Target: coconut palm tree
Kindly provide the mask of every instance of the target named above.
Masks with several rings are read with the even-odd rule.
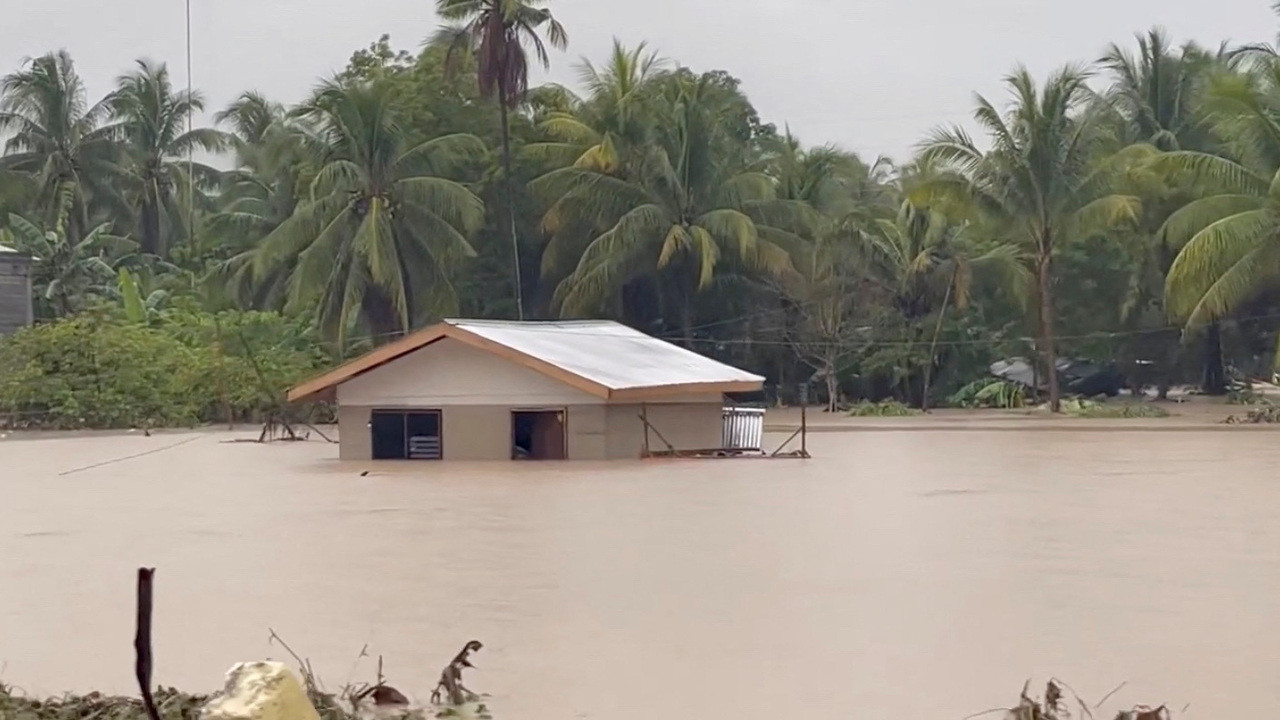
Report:
[[[280,308],[286,299],[288,267],[279,266],[265,279],[254,274],[253,248],[267,235],[293,214],[301,196],[306,194],[309,174],[314,174],[314,167],[307,162],[304,146],[309,140],[306,129],[289,116],[283,106],[253,92],[246,92],[216,116],[216,121],[231,128],[230,141],[235,150],[236,168],[225,173],[214,209],[207,216],[199,242],[201,255],[218,261],[208,280],[216,286],[220,284],[234,304],[246,308]]]
[[[546,0],[437,0],[437,12],[449,25],[440,29],[433,42],[448,45],[451,54],[460,51],[471,53],[477,58],[477,78],[481,96],[497,99],[501,121],[502,158],[506,187],[506,202],[513,254],[518,315],[522,320],[524,314],[519,245],[516,228],[509,113],[523,102],[528,89],[529,59],[525,44],[533,48],[535,59],[545,67],[550,66],[546,44],[561,49],[567,47],[568,37],[564,28],[544,6]],[[540,31],[546,32],[546,42],[541,38]]]
[[[910,324],[933,323],[929,355],[925,364],[922,391],[922,409],[928,409],[929,389],[939,336],[945,316],[950,309],[962,312],[968,308],[976,287],[982,286],[993,292],[1005,291],[1021,301],[1033,283],[1028,271],[1025,254],[1017,244],[993,242],[981,247],[967,223],[954,221],[938,210],[918,207],[906,200],[893,218],[873,217],[868,225],[866,213],[852,213],[842,225],[853,233],[863,276],[880,289],[900,316]]]
[[[1041,89],[1025,68],[1019,68],[1005,80],[1014,99],[1004,115],[980,95],[974,117],[989,136],[990,148],[981,149],[962,128],[938,129],[923,147],[922,158],[952,165],[958,176],[924,184],[916,193],[919,200],[931,195],[962,197],[983,216],[982,232],[1024,247],[1032,255],[1038,292],[1037,341],[1048,379],[1050,407],[1055,411],[1061,409],[1054,330],[1052,262],[1058,245],[1136,218],[1141,203],[1136,197],[1111,194],[1099,174],[1090,167],[1098,149],[1099,113],[1086,83],[1089,74],[1071,66],[1053,73]]]
[[[1163,29],[1155,28],[1137,37],[1137,55],[1113,43],[1099,61],[1112,79],[1107,95],[1124,122],[1128,141],[1149,144],[1162,150],[1203,149],[1211,142],[1199,104],[1199,92],[1209,72],[1220,59],[1191,42],[1175,50]]]
[[[63,50],[25,61],[21,69],[0,79],[0,134],[6,134],[5,153],[0,159],[0,171],[14,171],[30,174],[36,181],[36,201],[43,223],[56,224],[64,191],[70,188],[72,204],[66,223],[69,237],[76,242],[89,230],[91,197],[100,196],[115,168],[117,148],[114,142],[114,128],[105,125],[109,112],[109,98],[90,105],[82,82],[69,55]]]
[[[777,193],[780,198],[804,202],[821,215],[831,219],[840,219],[854,211],[878,208],[892,212],[892,188],[887,181],[888,160],[879,157],[870,167],[855,154],[830,145],[806,149],[788,128],[781,136],[765,140],[760,168],[777,182]]]
[[[563,316],[591,315],[610,304],[628,284],[639,280],[650,284],[669,302],[666,317],[674,316],[687,344],[691,341],[693,300],[719,273],[737,271],[777,276],[793,270],[787,247],[795,247],[801,240],[792,230],[812,212],[803,202],[778,199],[774,181],[763,173],[746,171],[738,157],[718,152],[723,146],[720,123],[726,100],[711,76],[694,77],[687,72],[667,78],[663,111],[654,120],[653,141],[623,178],[594,167],[570,166],[549,172],[533,182],[534,192],[553,199],[543,226],[574,220],[593,229],[572,273],[558,284],[554,300]],[[569,251],[556,246],[572,239],[554,234],[546,252],[554,254]]]
[[[191,115],[204,108],[200,94],[174,90],[166,66],[139,59],[136,71],[118,77],[118,87],[110,102],[112,116],[123,145],[124,152],[119,177],[124,197],[134,214],[143,251],[166,258],[175,241],[191,237],[190,223],[197,186],[214,187],[220,179],[220,172],[207,165],[191,161],[191,153],[198,150],[218,151],[230,142],[226,134],[211,128],[186,129]]]
[[[326,82],[299,111],[299,119],[313,127],[314,139],[306,145],[310,163],[319,169],[311,183],[309,197],[253,250],[253,268],[259,280],[287,268],[289,308],[296,311],[314,311],[324,334],[344,342],[351,330],[365,330],[382,342],[455,310],[457,302],[450,279],[455,260],[474,254],[467,238],[484,222],[484,204],[464,185],[452,179],[487,152],[483,142],[471,135],[447,135],[410,147],[393,114],[385,85],[343,84]]]
[[[1113,79],[1107,94],[1116,110],[1124,138],[1135,144],[1119,153],[1113,160],[1129,192],[1143,197],[1143,211],[1136,226],[1133,247],[1138,253],[1122,315],[1126,322],[1147,317],[1150,323],[1165,323],[1164,288],[1171,263],[1185,237],[1174,247],[1160,229],[1172,213],[1198,196],[1196,188],[1169,182],[1146,161],[1156,149],[1167,151],[1190,150],[1212,152],[1220,146],[1211,133],[1211,115],[1204,111],[1203,97],[1211,76],[1226,71],[1227,57],[1221,52],[1214,54],[1191,43],[1175,49],[1163,31],[1157,28],[1137,37],[1137,55],[1114,44],[1100,61]],[[1205,327],[1203,389],[1213,395],[1225,391],[1225,373],[1217,322]],[[1176,354],[1177,340],[1162,333],[1144,333],[1145,353],[1164,357],[1168,366]],[[1161,384],[1162,393],[1167,389],[1168,375]]]
[[[656,85],[652,82],[669,64],[654,52],[649,52],[644,42],[629,50],[616,38],[608,62],[599,69],[584,57],[578,65],[579,82],[588,91],[584,99],[569,95],[569,107],[547,113],[537,127],[554,140],[526,145],[523,152],[530,158],[561,166],[571,164],[612,174],[621,172],[626,161],[636,157],[636,150],[649,141],[652,129]]]
[[[1262,59],[1236,72],[1215,74],[1205,93],[1205,108],[1212,113],[1214,133],[1222,140],[1223,154],[1186,150],[1162,154],[1151,162],[1173,184],[1188,184],[1201,195],[1169,216],[1160,233],[1172,247],[1179,248],[1165,283],[1166,302],[1169,313],[1193,329],[1223,318],[1273,284],[1280,275],[1280,223],[1276,220],[1280,205],[1280,58]]]
[[[232,235],[239,234],[241,246],[255,242],[293,213],[299,189],[300,175],[305,169],[305,155],[302,151],[305,130],[292,122],[283,106],[253,92],[243,94],[226,109],[216,115],[216,122],[232,127],[229,142],[235,148],[236,168],[225,174],[216,212],[209,219],[210,228],[226,231],[226,239],[235,241]]]

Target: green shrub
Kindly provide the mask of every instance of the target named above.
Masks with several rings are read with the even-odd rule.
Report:
[[[197,421],[202,402],[198,391],[200,384],[198,355],[177,340],[136,325],[122,325],[82,316],[21,330],[0,344],[0,415],[16,414],[15,423],[59,427],[134,427],[156,425],[188,425]]]
[[[911,416],[921,414],[920,410],[908,406],[895,400],[887,400],[879,402],[862,401],[852,406],[848,413],[849,416],[858,417],[896,417]]]
[[[984,378],[972,382],[964,386],[948,398],[948,402],[952,407],[971,408],[996,408],[1005,409],[1020,408],[1026,405],[1025,389],[1022,385],[1005,380]]]
[[[193,425],[201,422],[235,420],[252,421],[282,404],[284,391],[328,362],[302,326],[273,313],[207,313],[178,311],[166,314],[152,326],[130,322],[110,314],[85,314],[25,329],[0,341],[0,423],[17,426],[60,428],[114,428]]]

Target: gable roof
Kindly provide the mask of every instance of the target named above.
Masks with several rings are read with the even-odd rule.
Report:
[[[606,400],[639,400],[688,393],[752,392],[762,389],[764,378],[733,367],[611,321],[520,322],[485,320],[448,320],[397,340],[291,389],[286,396],[290,402],[333,398],[337,385],[444,338],[450,338],[524,366]]]

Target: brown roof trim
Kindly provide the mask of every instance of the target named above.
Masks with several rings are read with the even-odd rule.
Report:
[[[333,400],[336,386],[360,374],[445,337],[450,327],[447,323],[441,323],[424,329],[376,349],[325,373],[319,375],[290,389],[286,396],[287,402],[298,402],[308,400]]]
[[[335,400],[337,385],[444,338],[449,338],[509,360],[592,395],[608,400],[641,400],[694,392],[717,393],[752,392],[762,389],[763,381],[739,381],[704,383],[689,383],[620,389],[613,389],[536,357],[489,339],[447,322],[442,322],[376,349],[358,358],[291,388],[285,396],[289,402]]]

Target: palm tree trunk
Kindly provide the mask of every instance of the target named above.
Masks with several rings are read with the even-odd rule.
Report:
[[[1044,362],[1049,391],[1049,403],[1051,411],[1057,413],[1061,410],[1059,380],[1056,370],[1057,356],[1055,345],[1051,288],[1051,256],[1049,251],[1042,249],[1037,258],[1037,279],[1039,294],[1039,336],[1038,343]]]
[[[514,179],[512,171],[512,157],[510,143],[510,131],[508,107],[505,101],[506,95],[505,81],[500,76],[498,82],[499,87],[497,95],[500,113],[503,170],[504,168],[503,189],[513,254],[514,279],[518,320],[524,320],[523,293],[520,251],[517,230],[514,196]]]
[[[141,219],[142,247],[143,251],[164,258],[166,255],[165,248],[161,247],[159,213],[159,200],[158,193],[153,191],[153,186],[149,185],[144,195],[141,210]]]
[[[1224,365],[1221,341],[1221,325],[1215,321],[1207,327],[1204,349],[1202,383],[1202,391],[1208,395],[1224,395],[1227,391],[1227,382]]]

